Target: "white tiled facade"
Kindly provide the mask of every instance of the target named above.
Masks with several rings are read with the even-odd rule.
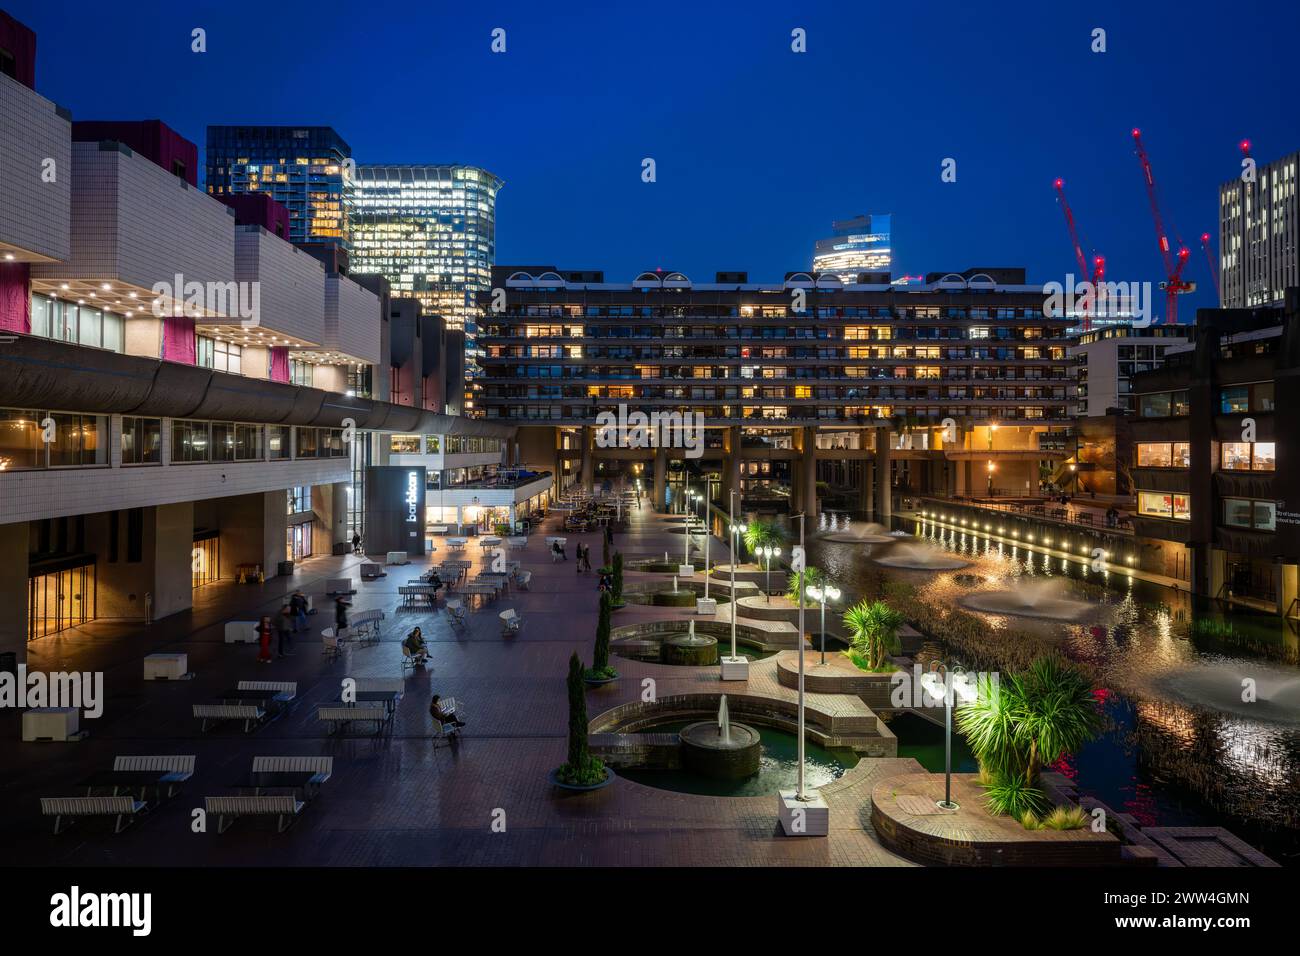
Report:
[[[259,282],[260,308],[260,324],[263,328],[315,344],[323,344],[325,332],[325,291],[326,273],[323,265],[310,255],[259,226],[238,226],[235,235],[235,277],[238,282]]]
[[[324,346],[374,365],[380,364],[380,335],[381,307],[379,297],[346,277],[330,274],[326,279],[325,292],[325,327]]]
[[[54,104],[10,77],[0,74],[0,242],[15,249],[18,260],[63,260],[70,255],[70,216],[73,175],[71,156],[71,122]]]
[[[1242,308],[1280,304],[1286,287],[1300,286],[1300,197],[1297,193],[1297,180],[1300,175],[1300,151],[1272,163],[1256,167],[1254,183],[1234,180],[1220,186],[1220,306],[1227,308]]]
[[[114,280],[148,290],[159,282],[173,284],[178,273],[186,281],[231,283],[234,279],[235,218],[230,210],[144,157],[122,146],[77,142],[72,147],[73,196],[71,257],[64,263],[33,266],[33,279],[75,279]]]

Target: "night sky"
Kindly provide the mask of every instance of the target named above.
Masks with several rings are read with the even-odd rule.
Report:
[[[603,269],[611,281],[628,281],[641,269],[663,267],[709,282],[715,270],[747,270],[756,282],[809,266],[812,247],[834,219],[880,211],[894,214],[895,274],[1023,264],[1034,281],[1062,280],[1075,264],[1051,181],[1061,175],[1087,242],[1107,256],[1109,279],[1157,282],[1163,274],[1130,128],[1139,126],[1156,170],[1168,221],[1194,252],[1186,274],[1203,288],[1181,302],[1185,322],[1214,299],[1199,234],[1217,231],[1217,185],[1239,174],[1238,140],[1248,136],[1261,163],[1300,148],[1294,64],[1300,5],[1280,2],[928,3],[909,2],[581,3],[100,3],[0,0],[0,6],[38,32],[37,90],[85,119],[161,119],[202,147],[206,124],[325,124],[348,139],[358,162],[466,163],[485,167],[505,179],[498,206],[497,262]],[[190,52],[193,27],[207,30],[208,53]],[[791,29],[806,29],[808,53],[791,53]],[[1092,28],[1107,30],[1107,53],[1090,52]],[[494,27],[506,29],[507,53],[489,51]],[[656,159],[658,182],[641,182],[642,158]],[[940,164],[957,159],[957,182],[941,183]]]

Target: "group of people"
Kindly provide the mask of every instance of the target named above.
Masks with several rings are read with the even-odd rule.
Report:
[[[274,616],[264,615],[257,626],[259,648],[258,663],[272,663],[271,644],[273,634],[278,638],[276,657],[281,658],[292,655],[293,635],[307,628],[307,599],[300,590],[295,590],[289,599]]]
[[[576,545],[576,555],[575,570],[579,573],[592,570],[592,566],[590,560],[590,547],[581,542]]]

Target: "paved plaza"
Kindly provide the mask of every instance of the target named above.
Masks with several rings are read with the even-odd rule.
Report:
[[[352,612],[379,607],[387,613],[380,644],[347,648],[336,662],[322,659],[320,630],[333,624],[333,602],[324,594],[326,579],[359,573],[360,557],[321,557],[300,564],[292,578],[276,578],[262,585],[221,582],[196,590],[193,610],[145,627],[99,623],[31,644],[31,669],[105,672],[104,716],[82,722],[90,736],[74,743],[21,743],[17,711],[0,715],[0,763],[11,770],[0,783],[0,839],[14,863],[73,865],[635,865],[911,865],[880,846],[871,828],[870,792],[881,778],[922,771],[912,759],[865,759],[823,791],[832,809],[829,839],[791,839],[779,835],[775,795],[744,798],[693,796],[647,787],[620,777],[598,793],[567,794],[548,784],[547,773],[565,760],[567,713],[565,674],[572,651],[590,664],[598,604],[597,575],[575,573],[574,544],[584,540],[599,566],[600,534],[568,535],[569,561],[553,563],[544,542],[550,523],[511,555],[533,572],[530,590],[514,590],[471,614],[465,631],[453,630],[444,611],[401,610],[398,588],[447,555],[440,538],[437,553],[357,585]],[[39,797],[83,794],[78,784],[122,754],[194,754],[197,770],[180,795],[152,810],[119,836],[104,819],[79,822],[57,837],[39,811]],[[225,834],[192,832],[191,813],[206,797],[234,793],[258,755],[333,755],[333,776],[291,829],[278,835],[265,820],[240,820]],[[431,667],[408,674],[391,732],[373,737],[362,727],[331,736],[316,718],[316,705],[338,699],[343,677],[395,676],[401,671],[400,639],[417,624],[431,643]],[[202,734],[190,710],[244,679],[298,682],[294,710],[249,735],[227,723]],[[259,667],[255,645],[223,643],[223,623],[273,613],[295,586],[312,596],[317,610],[291,656]],[[716,668],[680,668],[618,658],[619,682],[587,693],[589,717],[639,697],[644,676],[656,679],[658,696],[706,691],[745,692],[745,684],[720,685]],[[647,507],[633,513],[615,543],[627,560],[682,554],[681,530]],[[427,706],[433,692],[458,699],[467,725],[458,741],[434,740]],[[141,659],[153,652],[185,652],[195,679],[176,682],[144,682]],[[614,625],[690,617],[690,610],[631,605],[616,613]],[[518,636],[502,636],[498,613],[512,606],[524,619]],[[771,659],[755,665],[752,684],[774,687]],[[466,554],[478,565],[488,560],[472,540]],[[711,559],[727,561],[725,544],[714,540]],[[643,576],[629,570],[629,586]]]

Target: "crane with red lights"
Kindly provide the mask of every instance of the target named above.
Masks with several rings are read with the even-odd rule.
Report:
[[[1160,285],[1166,294],[1166,324],[1177,324],[1177,295],[1195,291],[1195,284],[1181,277],[1191,253],[1175,235],[1178,245],[1177,253],[1173,252],[1160,208],[1156,183],[1151,163],[1142,142],[1140,129],[1134,128],[1132,134],[1138,158],[1141,165],[1163,263],[1165,268],[1166,280]]]
[[[1092,303],[1097,304],[1104,273],[1105,261],[1102,255],[1094,255],[1091,266],[1084,251],[1073,212],[1065,196],[1063,179],[1058,178],[1053,182],[1067,224],[1071,242],[1083,279],[1091,282],[1093,289]],[[1082,319],[1083,332],[1091,329],[1091,309],[1085,309]]]
[[[1221,295],[1218,271],[1213,249],[1211,236],[1208,232],[1201,235],[1201,244],[1206,256],[1207,263],[1214,286],[1216,294],[1216,298],[1221,304]]]

